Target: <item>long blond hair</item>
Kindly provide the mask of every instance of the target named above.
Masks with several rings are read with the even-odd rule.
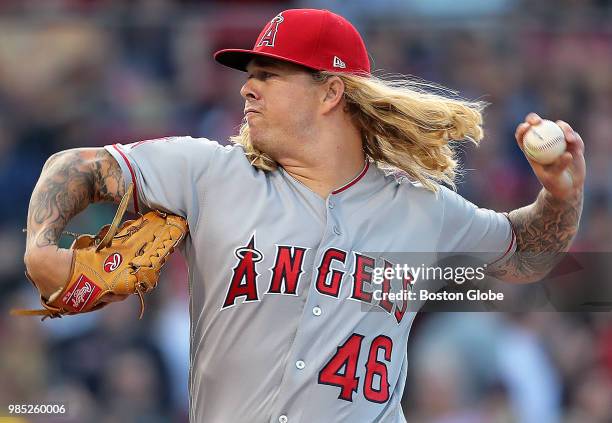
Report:
[[[386,171],[404,173],[411,180],[420,182],[427,189],[435,191],[438,183],[444,183],[454,188],[456,176],[461,172],[453,143],[467,141],[477,145],[483,137],[482,122],[482,111],[487,104],[479,101],[468,101],[457,97],[456,93],[440,86],[410,78],[384,79],[373,76],[363,76],[326,72],[316,72],[312,75],[316,82],[323,82],[334,75],[342,79],[345,86],[344,98],[347,110],[362,134],[364,151],[377,166]],[[255,167],[268,171],[276,169],[277,165],[270,157],[255,148],[250,140],[248,125],[243,121],[238,135],[229,138],[233,142],[243,145],[248,158]]]

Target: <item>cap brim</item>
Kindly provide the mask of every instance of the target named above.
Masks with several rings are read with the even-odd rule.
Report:
[[[276,59],[287,62],[303,66],[309,69],[316,70],[320,70],[297,61],[289,59],[278,55],[262,52],[256,52],[251,50],[239,49],[224,49],[214,53],[213,58],[219,63],[225,66],[245,72],[248,64],[254,57],[263,57]]]

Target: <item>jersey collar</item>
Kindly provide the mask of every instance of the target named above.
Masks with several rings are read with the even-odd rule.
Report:
[[[365,175],[369,169],[370,163],[368,159],[366,159],[365,162],[364,166],[360,173],[353,179],[344,185],[338,188],[331,192],[332,195],[335,195],[347,190],[348,189],[359,182]]]

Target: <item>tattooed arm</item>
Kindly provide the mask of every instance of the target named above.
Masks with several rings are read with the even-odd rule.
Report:
[[[552,164],[544,166],[527,158],[535,174],[544,187],[533,204],[510,212],[508,216],[515,232],[517,244],[516,253],[505,263],[490,270],[491,275],[509,282],[531,282],[539,280],[547,274],[557,262],[563,252],[567,252],[577,231],[583,204],[583,193],[586,168],[584,157],[584,144],[580,136],[564,121],[556,121],[563,130],[567,145],[567,151]],[[523,148],[523,137],[531,125],[538,124],[541,120],[539,116],[531,113],[518,128],[515,135],[520,148]]]
[[[113,157],[103,148],[81,148],[56,153],[47,160],[32,194],[28,211],[26,248],[24,259],[27,271],[43,295],[47,297],[65,283],[69,275],[72,258],[72,251],[58,248],[58,242],[61,234],[70,219],[94,202],[119,202],[125,190],[124,180],[119,166]]]
[[[517,246],[515,254],[501,266],[491,271],[491,275],[509,282],[531,282],[539,280],[546,275],[569,248],[577,230],[582,208],[583,198],[582,191],[575,196],[564,200],[559,200],[544,189],[539,194],[536,202],[528,206],[510,212],[508,217],[515,232]]]

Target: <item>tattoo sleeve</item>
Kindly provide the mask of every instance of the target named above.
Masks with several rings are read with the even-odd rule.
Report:
[[[112,156],[102,148],[85,148],[64,151],[53,155],[48,159],[43,168],[30,200],[27,221],[28,229],[27,246],[44,247],[50,245],[57,245],[61,233],[69,221],[92,202],[119,202],[125,190],[124,181],[120,167]]]
[[[490,274],[500,279],[512,282],[531,282],[543,278],[559,260],[564,252],[568,250],[577,231],[583,204],[583,192],[581,191],[568,200],[559,200],[543,189],[539,194],[537,199],[533,204],[510,212],[508,216],[515,232],[517,245],[516,253],[502,265],[491,270]]]

